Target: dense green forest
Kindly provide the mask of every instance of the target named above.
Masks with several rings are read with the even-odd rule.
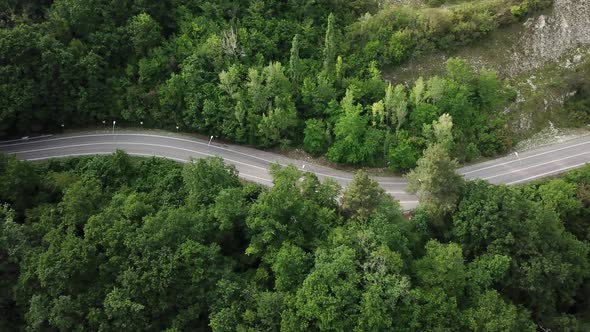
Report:
[[[279,331],[549,331],[588,331],[590,308],[590,266],[588,242],[590,235],[590,166],[558,178],[518,187],[494,186],[482,181],[459,183],[453,207],[437,215],[426,202],[410,219],[404,218],[398,204],[363,172],[356,173],[353,183],[343,193],[334,182],[320,183],[315,176],[290,167],[272,167],[274,186],[269,188],[239,181],[236,170],[219,159],[202,159],[183,165],[161,159],[134,159],[120,151],[113,155],[55,160],[43,163],[22,162],[4,155],[0,158],[0,238],[0,330],[7,331]]]
[[[453,156],[465,161],[506,151],[514,143],[502,113],[506,103],[515,97],[513,90],[491,71],[476,72],[457,59],[449,61],[446,75],[418,80],[409,87],[383,81],[380,71],[383,67],[398,65],[409,58],[437,50],[449,50],[478,39],[500,26],[513,23],[530,13],[551,6],[551,0],[494,0],[460,1],[428,0],[422,5],[396,5],[387,1],[365,0],[232,1],[58,0],[3,0],[0,5],[0,135],[13,135],[98,125],[115,120],[124,125],[166,129],[178,126],[183,131],[198,132],[260,147],[301,146],[312,155],[325,155],[333,162],[361,165],[387,165],[399,172],[412,168],[429,142],[428,127],[444,113],[452,116],[454,136]]]
[[[454,50],[551,6],[552,0],[422,0],[408,1],[368,0],[200,0],[0,0],[0,138],[98,125],[116,120],[118,124],[201,133],[266,149],[301,147],[312,156],[324,156],[331,162],[361,166],[388,166],[393,172],[408,172],[409,191],[418,195],[421,206],[409,215],[362,170],[346,189],[291,166],[271,166],[274,185],[270,188],[239,180],[237,170],[217,158],[195,160],[184,165],[159,158],[133,158],[118,150],[114,155],[62,159],[33,164],[0,154],[0,331],[572,331],[590,331],[590,166],[556,178],[519,186],[495,186],[483,181],[468,182],[454,172],[458,163],[509,151],[515,142],[504,109],[517,98],[514,87],[491,70],[472,68],[461,59],[449,58],[441,75],[416,79],[410,84],[384,81],[381,72],[428,53]],[[585,122],[590,116],[590,90],[587,65],[567,82],[576,93],[563,104],[572,122]]]

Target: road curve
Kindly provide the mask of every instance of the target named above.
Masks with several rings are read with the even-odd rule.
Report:
[[[214,141],[210,144],[205,140],[183,135],[157,131],[145,131],[125,130],[114,133],[102,131],[86,132],[0,142],[0,152],[7,154],[14,154],[17,158],[27,160],[41,160],[71,156],[109,154],[120,148],[133,156],[156,156],[184,162],[192,158],[199,158],[213,156],[220,156],[227,162],[235,165],[242,178],[270,186],[273,182],[268,170],[270,163],[278,163],[282,165],[294,164],[299,168],[316,174],[320,179],[331,178],[344,187],[348,185],[353,177],[351,173],[313,164],[272,153],[238,145],[222,144]],[[559,173],[581,166],[590,161],[590,136],[584,136],[579,138],[529,151],[486,162],[462,168],[458,171],[468,179],[482,178],[493,183],[516,184]],[[400,177],[372,177],[390,194],[400,201],[403,208],[411,209],[417,206],[417,198],[405,192],[407,181]]]

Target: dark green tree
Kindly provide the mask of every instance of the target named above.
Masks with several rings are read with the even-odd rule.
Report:
[[[301,79],[302,72],[301,71],[300,47],[299,40],[299,35],[296,34],[293,38],[291,46],[289,62],[289,73],[292,84],[296,87],[299,86]]]
[[[196,159],[186,165],[183,171],[183,177],[185,186],[188,192],[188,201],[192,204],[198,205],[201,204],[210,204],[214,202],[216,196],[224,189],[231,188],[239,186],[238,172],[234,166],[225,165],[222,159],[218,157],[203,159]]]
[[[354,176],[351,183],[344,192],[342,200],[342,208],[345,213],[354,218],[358,218],[360,220],[367,220],[371,215],[373,211],[381,202],[386,196],[385,192],[376,181],[371,179],[365,171],[359,170]]]
[[[128,31],[130,35],[132,44],[133,44],[136,54],[140,56],[146,55],[149,50],[157,46],[161,40],[161,28],[158,22],[153,19],[149,14],[141,13],[131,18],[128,25]]]
[[[421,205],[435,215],[442,216],[451,212],[455,209],[463,182],[461,176],[456,173],[457,162],[451,159],[446,149],[441,144],[435,144],[430,146],[426,149],[422,158],[418,160],[417,167],[408,174],[408,191],[419,196]]]
[[[324,43],[323,58],[323,73],[328,77],[335,77],[335,63],[337,54],[335,22],[335,17],[332,12],[328,17]]]

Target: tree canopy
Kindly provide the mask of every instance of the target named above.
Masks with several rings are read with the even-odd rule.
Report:
[[[531,0],[506,0],[458,3],[450,9],[410,7],[370,0],[272,1],[204,1],[189,4],[168,0],[153,4],[145,1],[78,0],[4,1],[0,15],[0,136],[22,135],[85,126],[101,126],[104,121],[116,120],[117,124],[197,132],[263,148],[279,146],[302,147],[315,156],[324,154],[332,161],[357,165],[388,166],[395,172],[405,172],[414,167],[430,137],[422,129],[446,113],[453,119],[451,155],[461,161],[508,151],[513,139],[502,111],[513,92],[495,73],[487,70],[475,71],[459,59],[449,59],[447,71],[439,77],[421,78],[405,87],[397,82],[388,85],[381,76],[381,68],[401,63],[410,56],[465,43],[519,17],[505,14],[510,5],[527,3]]]
[[[589,263],[588,185],[590,181],[589,167],[555,179],[517,187],[495,186],[482,181],[464,183],[444,215],[433,215],[426,203],[413,213],[411,220],[404,217],[398,203],[385,193],[366,172],[358,172],[349,186],[343,189],[331,181],[320,182],[316,176],[293,167],[272,166],[273,186],[268,188],[238,180],[236,170],[217,158],[197,160],[184,165],[156,158],[139,159],[118,152],[113,155],[64,159],[35,164],[0,155],[0,179],[14,179],[0,185],[0,309],[2,330],[103,330],[182,331],[186,330],[239,331],[343,331],[412,331],[421,330],[535,331],[539,326],[551,330],[587,330]]]

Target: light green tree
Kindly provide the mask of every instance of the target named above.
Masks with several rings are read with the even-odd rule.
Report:
[[[426,97],[426,86],[422,77],[419,77],[416,81],[412,90],[410,94],[410,99],[415,107],[424,102]]]
[[[405,91],[405,87],[401,84],[393,87],[390,83],[386,89],[386,93],[384,101],[384,105],[385,111],[392,127],[396,127],[397,130],[399,130],[406,120],[407,115],[408,107],[407,99]]]
[[[335,71],[336,69],[336,82],[340,83],[342,80],[344,76],[344,70],[343,66],[344,66],[342,57],[340,56],[338,56],[336,62],[336,66]]]
[[[431,125],[427,124],[424,124],[423,129],[423,135],[433,144],[440,144],[450,153],[453,143],[453,132],[452,134],[453,124],[452,118],[449,114],[445,114],[441,115],[438,120],[433,121]]]
[[[378,125],[380,125],[380,126],[385,124],[386,116],[383,101],[379,101],[374,103],[371,107],[372,113],[372,124],[374,127]]]

